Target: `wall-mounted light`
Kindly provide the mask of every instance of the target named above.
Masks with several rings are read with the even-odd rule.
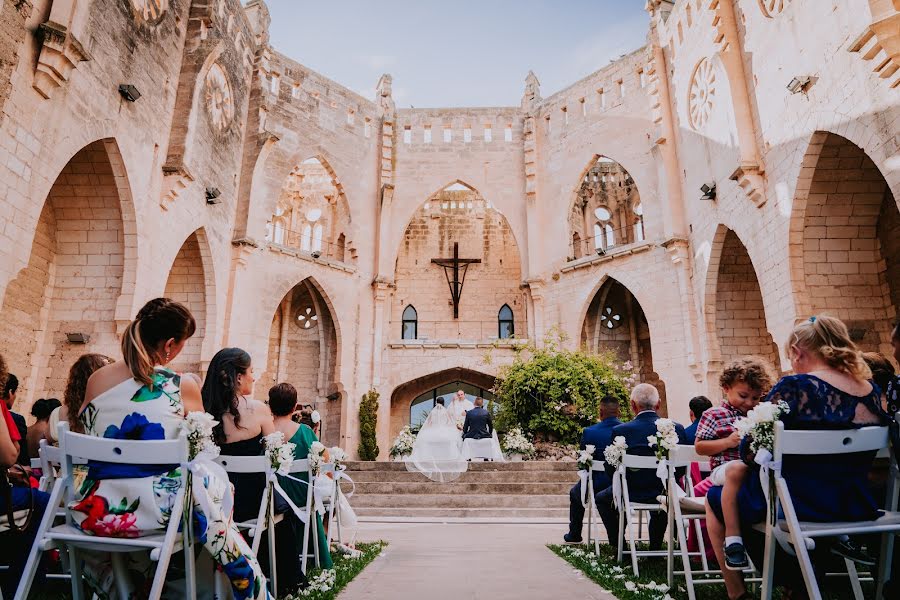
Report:
[[[596,254],[599,256],[604,256],[606,253],[605,249],[603,247],[599,246],[595,249]]]
[[[332,401],[336,400],[340,398],[340,394],[339,392],[335,392],[326,396],[327,400]]]
[[[76,344],[87,344],[90,340],[90,335],[86,333],[82,332],[75,332],[71,333],[67,333],[66,336],[69,343]]]
[[[701,191],[703,195],[701,197],[702,200],[716,200],[716,185],[714,182],[710,184],[705,184],[701,185]]]
[[[812,82],[812,78],[807,75],[794,77],[787,86],[787,89],[793,94],[804,92],[806,92]]]
[[[217,204],[221,202],[219,199],[221,193],[219,189],[215,187],[207,187],[205,191],[206,200],[207,204]]]
[[[312,258],[317,259],[321,256],[321,251],[319,250],[313,250],[311,253]]]
[[[133,103],[137,101],[141,96],[141,94],[135,86],[131,84],[120,84],[118,88],[119,93],[128,101]]]

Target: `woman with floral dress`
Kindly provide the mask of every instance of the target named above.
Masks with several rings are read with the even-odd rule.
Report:
[[[86,434],[112,439],[151,440],[173,439],[179,435],[186,413],[203,410],[199,387],[194,378],[183,378],[162,366],[176,357],[195,330],[195,320],[183,305],[165,298],[158,298],[147,303],[124,331],[121,347],[124,360],[100,368],[90,377],[79,418]],[[167,526],[181,482],[181,471],[177,465],[125,465],[96,462],[76,472],[76,499],[69,504],[76,526],[86,533],[104,537],[138,537],[161,533]],[[268,599],[265,578],[253,553],[235,528],[230,514],[223,514],[222,501],[231,491],[229,483],[206,473],[193,476],[193,487],[208,496],[209,514],[204,514],[198,503],[194,503],[194,526],[197,542],[203,546],[231,583],[234,599]],[[117,584],[109,564],[100,556],[92,554],[85,558],[86,579],[101,596],[112,596]],[[154,565],[138,557],[137,575],[147,581]],[[135,564],[133,559],[129,566],[129,576]]]

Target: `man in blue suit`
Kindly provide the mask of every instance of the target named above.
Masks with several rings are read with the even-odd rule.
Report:
[[[657,412],[660,401],[659,393],[655,387],[649,384],[643,383],[636,386],[631,392],[631,406],[635,416],[632,421],[616,426],[612,431],[612,439],[621,436],[625,438],[628,454],[647,456],[656,455],[654,450],[649,444],[647,437],[656,434],[656,421],[660,418]],[[653,469],[632,469],[625,473],[631,502],[646,503],[656,503],[658,496],[664,493],[664,486]],[[612,485],[597,493],[595,499],[599,513],[606,529],[611,545],[615,548],[618,542],[618,512],[613,503]],[[659,511],[651,515],[648,527],[651,550],[660,550],[667,525],[666,513]],[[685,443],[684,427],[679,424],[675,424],[680,445]],[[611,478],[614,470],[607,464],[607,473]]]
[[[619,418],[619,403],[617,398],[610,396],[606,396],[600,401],[599,410],[599,422],[584,429],[580,448],[585,449],[587,445],[593,445],[595,449],[593,456],[595,461],[604,461],[604,449],[613,442],[612,432],[614,427],[621,424]],[[566,544],[580,544],[582,540],[582,533],[584,514],[584,507],[582,503],[583,492],[580,480],[570,491],[570,517],[569,532],[563,536]],[[603,490],[611,485],[611,481],[608,475],[600,470],[592,473],[594,490]]]
[[[704,411],[712,407],[711,401],[706,396],[696,396],[689,401],[689,407],[691,423],[685,430],[686,443],[692,445],[695,443],[696,433],[700,418]]]

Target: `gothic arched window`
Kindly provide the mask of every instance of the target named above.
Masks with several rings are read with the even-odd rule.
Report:
[[[316,224],[313,229],[313,233],[312,248],[313,251],[321,251],[322,247],[323,228],[321,224]]]
[[[417,339],[417,311],[412,305],[408,305],[404,310],[402,314],[402,339],[407,340],[412,340]]]
[[[304,225],[301,237],[301,249],[306,251],[310,251],[311,244],[312,238],[312,226],[308,223]]]
[[[644,241],[645,237],[643,219],[643,208],[641,202],[635,204],[633,208],[634,218],[634,227],[635,241]]]
[[[514,317],[513,312],[507,304],[504,304],[499,311],[498,316],[498,335],[499,339],[508,339],[514,337]]]

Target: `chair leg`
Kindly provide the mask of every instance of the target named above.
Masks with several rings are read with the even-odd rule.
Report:
[[[673,537],[675,534],[674,530],[675,522],[673,517],[674,513],[670,500],[669,505],[667,508],[667,531],[666,535],[667,549],[667,566],[668,584],[671,590],[674,584],[674,541]]]
[[[268,514],[269,532],[267,537],[272,586],[272,595],[277,598],[277,571],[276,548],[276,527],[274,509],[274,500],[271,495],[268,505]]]
[[[884,587],[891,569],[894,549],[895,537],[895,532],[882,534],[881,549],[879,556],[879,562],[877,566],[877,570],[874,574],[876,578],[876,593],[875,598],[884,598]],[[900,574],[894,574],[895,577],[900,577]]]
[[[617,562],[621,564],[623,558],[625,527],[625,520],[626,510],[623,501],[622,504],[619,508],[619,526],[617,534]]]
[[[75,547],[69,547],[69,553],[71,565],[71,573],[72,595],[73,600],[84,600],[84,594],[82,582],[82,569],[81,560]]]
[[[845,558],[844,560],[855,600],[864,600],[864,598],[857,570],[854,562]]]
[[[695,592],[692,572],[690,562],[690,558],[687,546],[685,529],[682,525],[680,519],[676,518],[678,528],[677,531],[683,567],[686,586],[689,600],[695,600]],[[670,582],[670,588],[674,587],[674,582]],[[675,516],[680,518],[680,515]]]
[[[62,498],[64,483],[63,479],[58,479],[54,484],[53,490],[40,523],[23,572],[22,578],[19,583],[14,598],[16,600],[24,600],[28,597],[32,583],[43,553],[42,546],[43,538],[52,526]],[[65,551],[63,547],[61,554]]]
[[[196,574],[196,568],[194,550],[194,544],[184,546],[183,550],[185,561],[185,580],[186,596],[187,600],[196,600],[197,583]]]
[[[637,556],[637,550],[635,541],[635,537],[633,529],[633,519],[631,517],[630,503],[626,501],[626,505],[629,516],[627,520],[628,538],[629,542],[632,566],[635,577],[639,577],[639,570]],[[638,515],[640,515],[640,511],[638,511]]]

